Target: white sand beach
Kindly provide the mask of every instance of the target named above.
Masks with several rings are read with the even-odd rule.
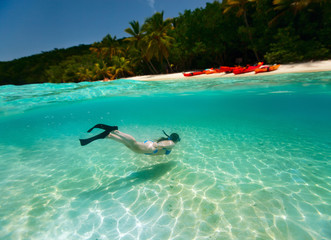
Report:
[[[278,74],[289,73],[312,72],[331,71],[331,60],[326,60],[322,61],[314,61],[302,63],[290,64],[281,64],[277,70],[270,72],[263,73],[259,73],[258,76],[265,75]],[[146,81],[153,81],[176,80],[180,80],[208,78],[227,77],[232,77],[234,76],[239,77],[243,77],[255,75],[255,72],[248,73],[235,75],[233,73],[227,74],[223,73],[205,74],[194,76],[189,77],[185,77],[182,73],[162,74],[158,75],[149,75],[130,77],[126,78],[131,80]]]

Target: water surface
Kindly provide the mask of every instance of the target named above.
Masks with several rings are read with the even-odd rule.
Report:
[[[195,80],[155,82],[122,81],[70,84],[42,84],[0,87],[0,239],[229,239],[331,239],[331,169],[330,165],[331,147],[331,72],[292,74],[238,78],[223,78]],[[85,132],[96,123],[118,125],[121,131],[129,133],[141,141],[160,138],[163,130],[180,134],[182,140],[168,156],[153,157],[133,153],[120,144],[109,140],[98,140],[84,147],[79,146],[78,138],[93,136]]]

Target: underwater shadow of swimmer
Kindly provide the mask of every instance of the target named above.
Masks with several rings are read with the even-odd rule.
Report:
[[[171,162],[157,164],[147,167],[143,168],[136,172],[132,173],[128,176],[115,181],[109,184],[100,186],[100,187],[90,191],[84,192],[80,195],[90,198],[99,198],[105,195],[105,194],[114,192],[121,189],[128,188],[133,187],[131,186],[137,185],[150,180],[155,180],[159,178],[164,175],[178,164],[174,161],[169,161]]]

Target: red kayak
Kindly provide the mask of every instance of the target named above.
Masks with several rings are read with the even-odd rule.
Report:
[[[184,73],[182,74],[186,77],[193,76],[204,74],[204,71],[195,71],[197,72],[192,72]]]
[[[236,68],[234,67],[222,66],[218,69],[215,70],[220,73],[224,72],[229,73],[234,72],[232,71]]]
[[[256,69],[261,68],[259,67],[263,65],[263,63],[261,62],[259,63],[257,64],[259,65],[254,66],[240,67],[236,67],[233,71],[234,74],[241,74],[251,72],[255,70]]]

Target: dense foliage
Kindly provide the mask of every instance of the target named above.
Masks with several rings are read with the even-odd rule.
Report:
[[[7,62],[0,62],[0,84],[20,84],[42,82],[68,82],[91,81],[103,79],[114,79],[134,75],[163,73],[229,65],[253,63],[259,61],[264,61],[268,63],[283,63],[325,59],[331,58],[331,8],[327,0],[226,0],[206,4],[205,8],[199,8],[192,11],[188,10],[173,19],[164,19],[163,12],[157,12],[142,24],[136,21],[130,22],[128,28],[124,30],[130,37],[121,39],[107,35],[102,40],[91,45],[83,45],[66,49],[59,49]]]

